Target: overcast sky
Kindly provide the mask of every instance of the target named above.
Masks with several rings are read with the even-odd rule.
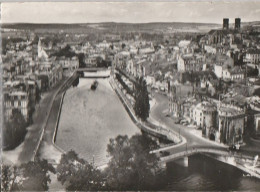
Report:
[[[222,19],[225,17],[230,18],[230,23],[234,22],[234,18],[240,17],[242,21],[255,21],[260,20],[260,1],[250,2],[236,2],[232,1],[232,2],[156,2],[76,2],[39,2],[15,3],[1,3],[1,19],[3,23],[17,23],[21,22],[32,23],[84,23],[107,22],[126,22],[135,23],[158,22],[185,22],[222,23]]]

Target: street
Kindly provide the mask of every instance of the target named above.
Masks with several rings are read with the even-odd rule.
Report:
[[[166,113],[162,113],[167,109],[168,109],[168,100],[167,96],[158,93],[154,93],[155,99],[156,99],[156,103],[154,107],[152,109],[150,113],[150,117],[155,120],[163,123],[169,128],[173,130],[181,135],[186,138],[187,142],[187,143],[180,146],[169,151],[171,153],[175,153],[183,151],[187,149],[197,148],[202,147],[207,147],[217,149],[221,149],[225,148],[223,147],[217,143],[215,143],[204,138],[202,138],[195,136],[192,132],[192,128],[189,128],[185,126],[177,124],[174,124],[174,120],[171,118],[166,116]]]

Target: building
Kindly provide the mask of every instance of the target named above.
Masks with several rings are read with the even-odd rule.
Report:
[[[73,72],[77,69],[79,68],[79,61],[77,57],[68,58],[64,57],[63,57],[56,59],[55,63],[61,65],[63,70],[63,74],[66,76],[70,75]]]
[[[27,122],[29,119],[29,98],[28,93],[24,91],[8,90],[6,92],[5,90],[3,94],[4,96],[4,118],[6,121],[10,120],[11,117],[14,109],[15,109],[19,110],[24,117]]]
[[[216,125],[217,109],[215,105],[209,102],[205,101],[199,103],[190,109],[191,111],[191,118],[196,125],[201,128],[202,128],[202,134],[208,138],[212,139],[210,140],[215,140],[216,131],[217,126]]]
[[[203,56],[199,55],[192,55],[188,54],[190,55],[179,55],[177,58],[177,68],[178,72],[184,72],[188,71],[193,72],[198,71],[202,71],[204,62],[205,62],[205,58]]]
[[[260,113],[258,113],[254,115],[254,120],[255,130],[254,130],[256,135],[260,134]]]
[[[188,99],[186,98],[192,96],[194,89],[192,85],[182,85],[184,84],[170,85],[168,83],[169,88],[168,89],[169,108],[169,112],[175,117],[178,117],[186,115],[188,118],[189,116],[189,108],[187,103],[193,103],[197,100],[194,100],[194,98],[190,98]],[[185,106],[181,106],[185,103],[187,104]]]
[[[235,28],[236,30],[240,30],[241,24],[241,19],[239,18],[235,18]]]
[[[223,28],[224,30],[228,30],[229,28],[229,19],[228,18],[224,18],[223,21]]]
[[[45,51],[42,46],[40,37],[38,43],[38,58],[42,58],[47,59],[48,57],[47,53]]]
[[[229,145],[233,145],[244,142],[243,141],[243,136],[245,124],[245,113],[244,109],[231,104],[226,104],[221,102],[218,109],[218,133],[216,138],[218,142],[223,143]]]
[[[234,66],[234,60],[230,57],[226,56],[220,57],[222,58],[217,58],[217,61],[214,66],[214,72],[217,77],[221,79],[222,78],[228,76],[228,74],[224,72],[228,72],[224,70],[227,70],[225,69],[229,70],[233,68]]]
[[[222,72],[222,77],[224,80],[231,81],[236,81],[243,80],[245,77],[245,70],[244,70],[240,67],[238,66],[236,66],[232,68],[224,68]]]
[[[260,49],[249,49],[246,53],[244,60],[244,62],[252,64],[259,64],[260,62]]]

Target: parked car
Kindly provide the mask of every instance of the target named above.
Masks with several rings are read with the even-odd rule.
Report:
[[[238,151],[240,149],[240,145],[231,145],[229,148],[229,150],[234,151]]]

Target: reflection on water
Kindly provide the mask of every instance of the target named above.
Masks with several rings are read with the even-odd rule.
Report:
[[[166,171],[161,173],[158,178],[158,183],[157,188],[163,190],[172,190],[176,191],[185,190],[198,190],[202,191],[209,190],[227,190],[260,191],[260,182],[258,179],[251,177],[244,177],[243,172],[236,168],[202,155],[196,155],[189,157],[189,167],[186,168],[176,164],[176,163],[168,163]]]

